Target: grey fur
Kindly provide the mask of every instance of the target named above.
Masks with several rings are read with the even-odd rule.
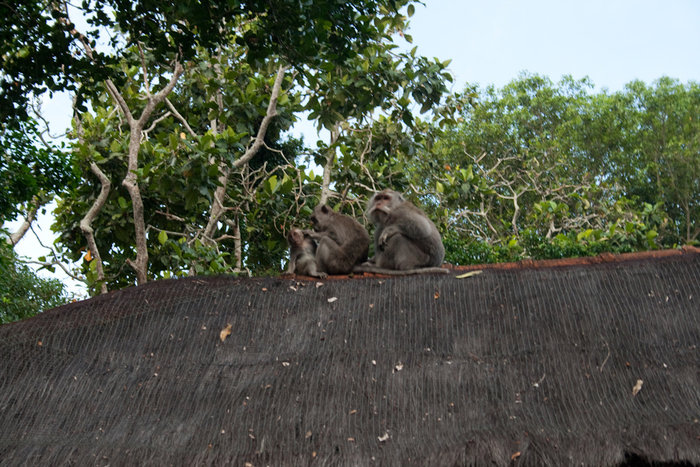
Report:
[[[375,254],[373,260],[361,266],[366,267],[372,267],[391,270],[399,270],[409,274],[427,272],[438,272],[434,270],[418,270],[426,268],[440,268],[444,259],[444,247],[439,233],[434,223],[427,217],[423,211],[408,201],[399,193],[393,190],[386,189],[373,195],[368,203],[367,216],[375,226],[374,240]],[[369,269],[363,272],[374,272]]]
[[[316,253],[316,262],[320,270],[330,274],[348,274],[352,272],[354,266],[367,259],[370,240],[369,234],[359,222],[349,216],[334,212],[328,205],[323,204],[315,207],[311,219],[314,230],[305,232],[318,242]]]
[[[319,278],[326,278],[327,274],[323,271],[319,271],[315,256],[317,248],[316,242],[302,230],[297,228],[292,228],[288,234],[287,239],[290,246],[290,259],[287,271],[290,274],[294,273]]]

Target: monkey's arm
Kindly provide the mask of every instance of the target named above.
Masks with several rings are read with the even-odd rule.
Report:
[[[318,271],[315,264],[313,266],[309,266],[307,271],[309,276],[321,279],[324,279],[328,277],[327,273],[322,271]]]
[[[290,258],[286,272],[288,274],[292,274],[295,272],[296,266],[296,255],[291,255]]]
[[[399,234],[403,235],[409,239],[417,242],[420,244],[434,235],[434,229],[432,223],[425,217],[410,210],[401,210],[402,215],[397,217],[396,222],[386,226],[382,232],[378,239],[379,245],[384,246],[392,236]]]
[[[397,234],[402,234],[402,230],[397,224],[393,224],[384,228],[376,241],[379,248],[383,250],[386,245],[391,237]]]
[[[328,274],[326,272],[318,270],[317,263],[312,255],[305,255],[297,262],[297,266],[294,271],[296,274],[305,275],[317,278],[323,279],[327,278]]]
[[[338,242],[334,235],[330,231],[324,230],[317,231],[313,230],[303,230],[304,236],[312,239],[315,241],[321,240],[323,238],[329,238],[333,239],[337,244]]]

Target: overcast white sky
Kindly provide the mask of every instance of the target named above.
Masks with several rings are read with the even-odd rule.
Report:
[[[413,35],[413,44],[406,47],[418,46],[419,54],[444,60],[451,59],[450,69],[454,78],[453,91],[462,91],[466,83],[501,87],[517,77],[523,71],[544,75],[556,82],[569,73],[577,80],[589,76],[597,90],[619,91],[627,83],[636,79],[651,83],[662,76],[670,76],[683,82],[700,81],[700,0],[469,0],[425,0],[425,6],[417,5],[408,34]],[[37,257],[46,254],[29,233],[18,245],[18,252],[23,255]],[[50,218],[42,217],[38,227],[46,244],[51,244]],[[68,125],[70,108],[63,103],[54,110],[65,114],[61,124]]]
[[[662,76],[669,76],[685,82],[700,81],[700,1],[696,0],[461,0],[425,0],[426,6],[417,5],[408,33],[413,36],[413,43],[422,55],[452,60],[450,67],[455,79],[454,91],[461,91],[465,83],[477,83],[484,87],[490,84],[501,87],[525,71],[547,76],[557,83],[563,75],[571,74],[575,79],[589,76],[598,89],[621,90],[626,83],[636,79],[650,83]]]

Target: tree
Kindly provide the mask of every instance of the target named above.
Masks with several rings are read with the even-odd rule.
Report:
[[[178,53],[182,61],[191,60],[198,46],[212,52],[221,44],[234,39],[249,51],[250,60],[258,60],[273,54],[284,56],[292,64],[341,60],[376,40],[377,30],[372,19],[378,16],[399,17],[398,9],[410,2],[385,0],[302,2],[291,0],[245,0],[239,1],[217,0],[181,0],[177,4],[153,0],[124,1],[118,0],[84,0],[78,8],[64,1],[32,0],[16,3],[4,2],[0,7],[0,68],[4,71],[0,88],[0,120],[4,122],[20,120],[25,116],[28,96],[49,91],[67,90],[87,92],[96,89],[108,78],[114,79],[119,76],[113,65],[118,62],[124,51],[140,45],[152,53],[156,62],[166,62]],[[81,34],[70,17],[78,12],[87,22],[91,29]],[[106,46],[90,55],[84,52],[86,43],[93,49],[103,42]],[[247,25],[242,34],[234,37],[242,25]]]
[[[0,242],[0,324],[4,324],[33,316],[41,311],[61,305],[69,301],[72,297],[65,289],[64,285],[60,281],[53,279],[46,279],[39,277],[18,259],[11,247],[5,242]]]
[[[85,181],[63,194],[56,224],[66,256],[74,260],[83,255],[85,236],[89,253],[84,256],[85,273],[94,292],[173,274],[279,271],[286,249],[284,234],[294,219],[306,217],[319,188],[322,202],[329,198],[331,180],[342,183],[334,171],[337,150],[346,138],[360,131],[377,109],[407,128],[412,124],[410,105],[417,102],[425,111],[438,101],[445,90],[445,63],[392,52],[391,35],[405,27],[406,19],[394,9],[408,2],[321,2],[316,4],[281,1],[271,11],[284,15],[254,14],[260,6],[220,19],[226,32],[213,47],[204,39],[186,55],[167,41],[133,42],[125,32],[119,57],[110,63],[104,91],[79,89],[74,130],[74,171]],[[310,111],[311,118],[337,135],[314,156],[326,169],[322,180],[299,160],[300,144],[282,136],[302,110]],[[73,29],[87,56],[98,57],[87,37]],[[299,21],[316,25],[317,31],[297,27]],[[81,98],[90,103],[91,112],[81,109]]]
[[[28,119],[18,124],[18,128],[9,128],[0,134],[0,148],[2,148],[2,157],[0,161],[0,224],[5,221],[14,219],[18,215],[26,212],[32,217],[40,207],[60,189],[64,188],[70,179],[69,163],[61,154],[59,148],[45,139],[39,129],[36,121]],[[13,243],[19,240],[15,237]]]
[[[456,106],[461,109],[460,123],[432,129],[434,141],[416,166],[416,193],[423,193],[424,202],[446,232],[447,260],[456,263],[512,260],[524,257],[547,258],[658,248],[666,217],[663,206],[652,198],[640,199],[631,195],[619,169],[626,159],[632,168],[639,167],[624,150],[634,109],[618,97],[591,94],[592,84],[587,80],[576,81],[565,77],[557,86],[545,78],[534,75],[523,75],[500,90],[468,87]]]
[[[279,171],[280,160],[275,161],[278,135],[291,124],[290,108],[298,105],[298,100],[281,89],[291,85],[284,77],[284,69],[268,69],[268,73],[255,73],[241,58],[222,49],[217,58],[201,56],[202,61],[184,71],[184,79],[158,112],[139,146],[141,163],[136,172],[141,186],[148,259],[148,273],[152,278],[170,274],[213,272],[230,272],[242,268],[221,252],[221,243],[234,243],[232,250],[241,252],[240,226],[235,223],[245,213],[240,207],[260,185],[261,180]],[[87,176],[96,164],[109,180],[123,178],[127,169],[122,162],[130,150],[129,129],[121,119],[120,108],[115,108],[109,95],[104,95],[94,114],[82,114],[75,134],[80,135],[75,154],[78,169]],[[113,187],[99,217],[93,220],[97,234],[96,251],[105,251],[101,259],[108,264],[108,281],[117,286],[130,283],[134,277],[123,269],[133,250],[130,196],[124,187]],[[57,212],[57,224],[63,232],[61,239],[72,259],[78,259],[83,236],[80,227],[82,216],[98,197],[100,187],[82,184],[65,196]],[[139,74],[143,75],[144,69],[134,68],[132,77],[121,92],[127,105],[138,103],[141,97]],[[93,252],[90,262],[89,278],[101,281]],[[236,208],[231,217],[226,207],[233,198]],[[268,162],[275,162],[270,170],[262,167]],[[229,179],[234,173],[242,178]],[[284,106],[276,105],[280,97]]]
[[[662,202],[664,210],[672,220],[666,227],[667,244],[697,243],[700,230],[696,220],[700,217],[700,124],[697,117],[700,111],[700,86],[696,83],[683,84],[669,78],[660,78],[652,87],[637,81],[628,84],[623,92],[616,95],[612,105],[621,105],[628,109],[628,116],[623,122],[623,138],[618,150],[611,154],[612,174],[617,182],[624,187],[626,196],[647,203]]]
[[[174,4],[153,0],[126,2],[118,0],[86,0],[78,7],[63,1],[33,0],[17,4],[5,3],[0,6],[0,67],[3,71],[0,81],[0,120],[3,129],[18,128],[29,118],[27,109],[30,98],[45,93],[66,90],[76,93],[78,110],[85,111],[85,101],[100,93],[104,82],[115,91],[125,78],[117,64],[130,50],[139,47],[153,57],[152,63],[185,62],[193,58],[197,50],[203,49],[211,53],[219,46],[235,40],[246,52],[247,59],[254,63],[276,53],[292,66],[313,66],[345,59],[380,38],[381,31],[377,28],[375,18],[381,16],[393,21],[401,21],[398,9],[409,1],[370,0],[346,2],[299,2],[292,0],[230,2],[226,0],[207,1],[187,0]],[[83,32],[70,18],[76,14],[86,21],[89,29]],[[137,188],[128,177],[128,184],[136,195]],[[134,263],[143,266],[144,254]],[[145,121],[148,111],[141,115]]]

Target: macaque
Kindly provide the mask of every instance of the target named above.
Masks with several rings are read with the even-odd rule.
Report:
[[[370,240],[369,234],[359,222],[349,216],[335,212],[326,204],[316,206],[311,217],[314,231],[305,231],[309,236],[318,242],[315,257],[319,270],[329,274],[348,274],[352,272],[354,266],[359,264],[367,259]]]
[[[318,266],[315,257],[317,246],[316,242],[302,230],[298,228],[292,228],[289,232],[287,238],[290,248],[290,258],[287,273],[291,274],[294,273],[323,279],[327,277],[326,273],[318,270]]]
[[[427,273],[447,273],[448,270],[440,267],[444,258],[444,247],[439,233],[433,222],[417,207],[403,198],[401,194],[388,188],[373,195],[368,203],[367,216],[375,226],[374,238],[375,256],[372,260],[355,268],[354,272],[369,272],[396,275]]]

